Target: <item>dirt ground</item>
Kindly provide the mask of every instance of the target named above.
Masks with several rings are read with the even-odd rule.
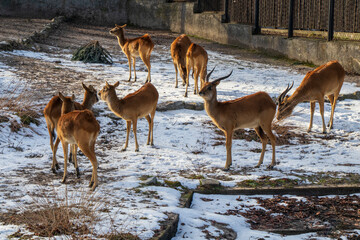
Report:
[[[68,22],[64,23],[52,34],[45,41],[35,44],[35,49],[40,51],[53,52],[58,48],[67,49],[72,52],[80,46],[94,40],[98,40],[102,46],[108,50],[115,59],[121,59],[120,61],[125,63],[125,59],[115,38],[109,34],[110,26],[94,26]],[[69,71],[63,73],[56,68],[57,62],[44,64],[43,62],[29,61],[22,57],[7,58],[0,60],[17,69],[17,73],[26,79],[38,78],[43,78],[47,86],[43,89],[48,91],[54,87],[53,82],[57,82],[56,80],[64,79],[68,82],[72,82],[71,79],[86,78],[86,73],[77,73]],[[259,63],[265,63],[277,66],[286,66],[304,74],[314,68],[298,61],[292,60],[277,56],[272,56],[262,52],[252,49],[245,49],[233,46],[219,44],[208,40],[192,37],[194,42],[201,44],[204,48],[222,53],[231,53],[241,59]],[[36,31],[39,32],[45,24],[50,22],[50,20],[38,19],[30,19],[8,18],[0,17],[0,41],[22,39]],[[161,46],[168,46],[169,50],[172,42],[179,34],[166,31],[143,29],[128,27],[126,29],[126,36],[129,38],[140,36],[146,33],[150,34],[155,44],[154,52]],[[352,82],[356,82],[359,87],[360,84],[360,77],[355,75],[348,75],[345,81]],[[52,78],[52,82],[47,80]]]

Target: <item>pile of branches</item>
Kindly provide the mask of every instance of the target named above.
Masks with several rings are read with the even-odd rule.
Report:
[[[81,61],[85,62],[86,63],[97,63],[112,64],[113,62],[110,54],[107,50],[100,46],[99,42],[97,41],[93,41],[83,46],[82,46],[78,49],[77,49],[73,55],[72,60]]]

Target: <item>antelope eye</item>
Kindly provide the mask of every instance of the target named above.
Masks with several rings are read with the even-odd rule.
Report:
[[[212,86],[211,85],[208,89],[208,90],[212,90]]]

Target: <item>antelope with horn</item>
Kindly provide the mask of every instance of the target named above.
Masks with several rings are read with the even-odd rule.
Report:
[[[77,148],[78,146],[85,156],[89,158],[93,168],[92,175],[89,186],[93,190],[97,187],[98,183],[97,172],[98,165],[95,153],[95,145],[96,139],[100,131],[100,126],[93,114],[90,110],[75,110],[74,101],[73,103],[74,97],[65,97],[59,92],[59,96],[62,102],[61,116],[57,123],[57,129],[58,137],[61,141],[64,153],[64,173],[62,183],[66,182],[67,173],[68,151],[68,146],[70,143],[70,149],[74,158],[75,167],[78,175],[77,156],[76,157]],[[54,151],[57,151],[57,145],[54,145]]]
[[[268,143],[267,135],[270,140],[272,147],[272,161],[269,168],[275,167],[275,151],[276,139],[272,132],[272,123],[276,110],[276,105],[268,94],[264,92],[259,92],[230,101],[218,102],[217,99],[217,92],[216,88],[220,81],[229,77],[232,73],[232,72],[226,76],[217,79],[209,83],[209,78],[214,69],[206,76],[206,82],[198,94],[204,99],[204,106],[207,113],[211,118],[214,124],[225,133],[226,141],[226,146],[227,156],[224,170],[228,170],[232,163],[232,155],[231,151],[232,147],[232,138],[235,130],[245,128],[254,128],[262,143],[262,150],[259,161],[256,167],[259,167],[263,162],[267,141]]]
[[[199,92],[198,83],[198,79],[200,74],[200,78],[201,88],[202,88],[205,82],[207,71],[208,54],[207,54],[206,50],[199,45],[194,43],[192,43],[188,49],[187,53],[186,54],[186,67],[187,71],[186,84],[185,97],[187,97],[189,81],[189,78],[190,70],[193,69],[194,79],[195,84],[194,87],[194,94],[197,94]]]
[[[58,121],[61,115],[61,110],[63,102],[59,96],[54,96],[49,102],[44,109],[44,114],[48,130],[50,137],[50,146],[53,153],[53,161],[51,169],[54,173],[60,168],[58,163],[56,159],[56,151],[54,151],[54,140],[56,139],[55,143],[56,147],[59,144],[60,140],[56,138],[55,131]],[[85,91],[84,98],[82,103],[74,102],[74,110],[82,110],[87,109],[91,110],[93,105],[98,101],[97,92],[92,85],[87,86],[82,82],[82,86]],[[71,161],[71,153],[69,158]]]
[[[154,44],[151,39],[150,35],[146,34],[140,37],[129,39],[125,38],[124,33],[125,24],[121,26],[115,24],[115,28],[110,30],[110,34],[115,35],[122,50],[126,56],[128,60],[129,68],[129,82],[131,79],[131,62],[133,63],[134,75],[134,79],[136,82],[136,71],[135,67],[136,61],[136,57],[140,57],[146,66],[148,71],[146,83],[151,81],[151,73],[150,56],[152,51],[154,47]]]
[[[331,116],[328,124],[329,130],[332,129],[333,125],[334,112],[337,99],[344,81],[345,73],[344,69],[338,61],[331,61],[307,73],[300,85],[290,97],[285,96],[291,89],[293,85],[287,87],[279,96],[277,100],[278,107],[277,116],[276,115],[277,120],[281,120],[291,115],[294,108],[298,104],[305,101],[310,101],[310,124],[307,131],[310,132],[312,128],[313,116],[315,109],[316,100],[319,104],[320,112],[322,119],[323,133],[326,133],[326,127],[324,117],[324,96],[327,96],[330,101],[331,107]]]
[[[135,92],[128,95],[121,99],[118,98],[116,94],[115,88],[119,86],[119,82],[118,82],[111,86],[107,81],[106,84],[103,88],[99,93],[102,100],[106,101],[109,108],[114,114],[126,121],[127,129],[126,141],[122,151],[125,151],[128,145],[129,133],[130,133],[131,125],[133,125],[133,130],[135,141],[135,151],[139,151],[139,147],[137,139],[137,122],[138,118],[145,117],[149,124],[149,130],[147,142],[147,145],[153,145],[153,136],[154,118],[158,100],[158,92],[154,86],[150,83],[147,83]]]
[[[179,87],[178,86],[178,71],[183,81],[183,86],[185,86],[186,82],[187,71],[186,66],[186,54],[188,49],[191,44],[191,40],[189,38],[186,34],[182,34],[175,39],[171,45],[171,56],[173,60],[175,71],[176,77],[176,81],[175,88]]]

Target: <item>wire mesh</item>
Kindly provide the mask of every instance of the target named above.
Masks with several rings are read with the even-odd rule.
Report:
[[[329,0],[294,0],[294,31],[294,36],[322,38],[326,38],[329,22]],[[335,0],[334,23],[334,38],[340,40],[360,40],[360,0]],[[286,32],[282,31],[288,28],[290,0],[259,0],[259,21],[262,28],[262,33],[270,33],[269,29],[274,29],[272,32],[276,34],[286,35]],[[229,0],[229,13],[230,21],[243,24],[254,25],[255,0]]]

